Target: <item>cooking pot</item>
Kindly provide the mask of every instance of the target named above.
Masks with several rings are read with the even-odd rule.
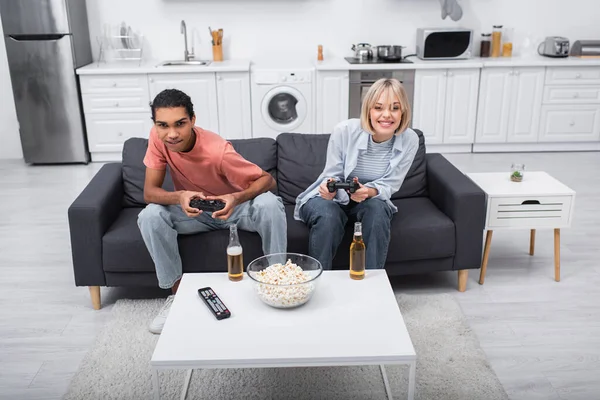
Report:
[[[355,51],[355,58],[362,59],[369,59],[373,58],[373,51],[371,45],[367,43],[360,43],[356,45],[352,45],[352,50]]]
[[[387,61],[398,61],[402,60],[402,50],[405,46],[388,45],[376,46],[377,52],[377,58]]]

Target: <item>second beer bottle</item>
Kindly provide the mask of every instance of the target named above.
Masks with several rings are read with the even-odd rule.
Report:
[[[365,275],[366,259],[366,247],[362,235],[362,224],[356,221],[354,229],[354,235],[352,243],[350,247],[350,276],[352,279],[359,280],[363,279]]]
[[[229,243],[227,249],[228,276],[231,281],[239,281],[243,279],[244,266],[243,257],[243,250],[239,240],[237,229],[237,224],[230,225],[230,236]]]

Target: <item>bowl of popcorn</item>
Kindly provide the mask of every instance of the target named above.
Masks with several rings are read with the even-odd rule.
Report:
[[[316,259],[306,255],[294,253],[277,253],[260,257],[250,262],[247,268],[247,274],[251,278],[256,293],[263,302],[275,308],[292,308],[305,304],[312,296],[316,288],[318,278],[321,276],[323,269],[321,263]]]

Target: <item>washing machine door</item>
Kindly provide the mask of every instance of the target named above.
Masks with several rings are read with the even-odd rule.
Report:
[[[269,127],[279,132],[290,132],[298,128],[304,122],[307,117],[307,102],[304,96],[298,90],[291,87],[283,86],[279,86],[271,90],[264,96],[261,108],[261,114],[264,121]]]

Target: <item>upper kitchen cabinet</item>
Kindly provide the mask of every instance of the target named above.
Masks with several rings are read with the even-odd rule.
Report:
[[[249,72],[217,72],[216,75],[220,135],[227,139],[243,139],[252,137],[251,102]]]
[[[537,142],[541,107],[544,88],[545,67],[519,67],[517,68],[492,68],[483,70],[481,80],[476,135],[476,143]]]
[[[343,70],[341,71],[317,71],[316,103],[317,129],[317,133],[331,133],[336,125],[342,121],[348,119],[349,111],[349,71]]]
[[[219,125],[219,120],[217,104],[217,92],[216,77],[214,72],[207,72],[203,73],[177,74],[149,74],[148,77],[150,92],[150,98],[153,99],[157,94],[166,89],[177,89],[182,91],[189,95],[193,104],[196,117],[196,125],[200,127],[214,132],[220,134]]]
[[[469,144],[474,142],[475,132],[480,69],[467,69],[417,70],[415,74],[415,89],[413,105],[413,127],[423,131],[427,144]]]

